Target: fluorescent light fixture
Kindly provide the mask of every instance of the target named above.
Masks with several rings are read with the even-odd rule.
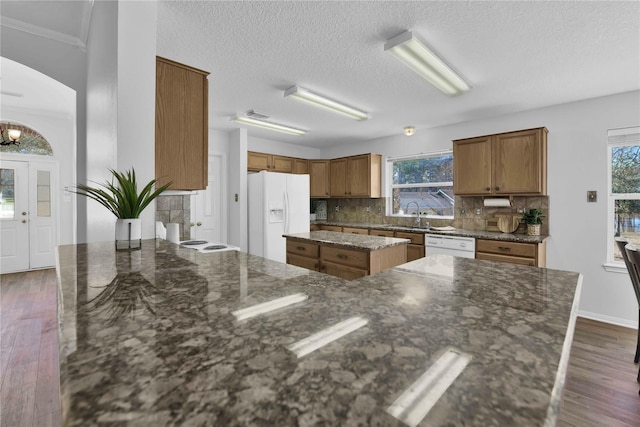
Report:
[[[294,294],[255,305],[242,309],[232,312],[238,321],[248,319],[286,307],[307,300],[308,298],[307,294],[297,293],[299,294]]]
[[[368,320],[358,317],[353,317],[336,324],[319,332],[301,340],[289,346],[288,349],[296,354],[297,358],[300,358],[336,340],[364,326],[368,323]]]
[[[307,131],[283,125],[267,121],[261,120],[256,119],[245,116],[239,115],[234,115],[230,120],[239,123],[254,126],[283,133],[294,135],[304,135]]]
[[[408,426],[413,427],[419,424],[422,420],[470,362],[471,356],[453,349],[449,349],[385,411]]]
[[[428,81],[437,88],[443,92],[451,96],[460,94],[469,90],[470,88],[468,84],[434,53],[425,45],[412,35],[412,31],[406,31],[387,41],[384,46],[384,50],[390,52],[408,67]]]
[[[284,96],[310,105],[354,119],[362,121],[370,118],[368,113],[346,105],[298,86],[293,86],[285,91]]]

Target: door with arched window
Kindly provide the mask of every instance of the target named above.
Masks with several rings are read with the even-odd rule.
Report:
[[[17,144],[3,144],[0,157],[0,273],[7,273],[32,269],[51,267],[55,266],[55,250],[57,242],[56,198],[53,190],[57,187],[58,162],[48,157],[52,155],[51,147],[40,135],[21,125],[22,135]],[[5,123],[0,122],[0,128],[5,132],[7,128]]]

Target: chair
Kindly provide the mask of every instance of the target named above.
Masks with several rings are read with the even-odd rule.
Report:
[[[640,315],[640,278],[639,274],[640,268],[640,257],[637,258],[637,265],[635,266],[631,259],[633,254],[633,256],[640,256],[638,251],[634,246],[630,244],[626,238],[622,237],[616,237],[615,240],[625,262],[633,287],[639,306],[639,317]],[[640,360],[640,322],[639,320],[638,337],[634,361],[637,364]]]
[[[636,248],[633,244],[628,243],[624,249],[629,263],[628,265],[629,272],[633,282],[635,279],[634,288],[640,305],[640,250]],[[635,360],[637,363],[638,359],[638,347],[637,345]],[[638,373],[637,379],[640,383],[640,369]],[[639,329],[638,336],[640,341],[640,327]]]

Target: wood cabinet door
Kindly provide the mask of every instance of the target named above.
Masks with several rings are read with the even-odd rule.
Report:
[[[294,172],[293,171],[293,165],[294,159],[290,157],[273,155],[272,157],[271,168],[270,170],[273,172],[290,173]]]
[[[310,160],[309,163],[310,185],[310,197],[324,198],[329,197],[330,175],[330,160]]]
[[[371,164],[369,155],[362,155],[348,158],[347,167],[346,190],[348,196],[369,196],[371,191]]]
[[[454,176],[454,194],[459,195],[469,195],[490,194],[492,191],[492,175],[491,171],[492,165],[492,145],[491,135],[463,140],[457,140],[453,142]]]
[[[294,159],[294,168],[293,173],[298,174],[308,174],[309,172],[308,160],[304,159]]]
[[[271,155],[263,153],[253,152],[249,151],[247,154],[247,167],[249,171],[255,171],[270,170],[271,160]]]
[[[543,129],[532,129],[517,132],[495,135],[493,146],[493,192],[497,194],[546,194],[546,144],[543,144]],[[544,139],[546,142],[546,134]]]
[[[347,170],[348,158],[340,158],[330,160],[330,197],[347,197]]]
[[[206,189],[208,179],[208,84],[206,72],[162,58],[156,57],[156,106],[155,129],[155,171],[159,186],[172,180],[172,190],[185,190]]]

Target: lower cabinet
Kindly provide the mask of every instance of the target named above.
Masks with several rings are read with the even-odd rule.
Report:
[[[400,245],[392,246],[373,251],[355,249],[323,244],[287,239],[287,263],[312,270],[351,280],[366,276],[407,262],[407,245]]]
[[[389,237],[404,238],[412,240],[407,246],[407,262],[408,262],[425,257],[424,233],[417,233],[386,230],[372,229],[368,231],[370,235]]]
[[[497,240],[476,239],[476,259],[490,260],[541,267],[546,267],[546,243],[535,243],[509,242]]]

